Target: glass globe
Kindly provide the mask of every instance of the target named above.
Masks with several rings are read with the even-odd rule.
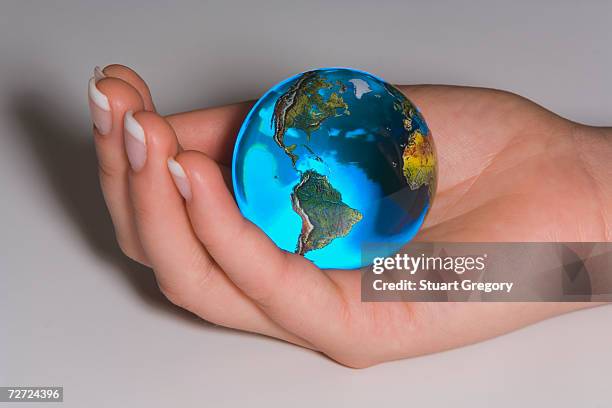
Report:
[[[243,123],[236,142],[233,159],[233,184],[236,200],[243,215],[258,226],[281,248],[304,256],[322,268],[356,268],[368,264],[373,256],[390,256],[413,238],[422,225],[434,197],[437,175],[436,156],[432,136],[421,113],[397,88],[369,73],[347,68],[325,68],[302,73],[286,80],[273,87],[256,103]],[[369,245],[368,256],[364,256],[365,245]]]

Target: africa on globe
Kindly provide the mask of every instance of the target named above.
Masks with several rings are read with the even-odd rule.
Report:
[[[369,264],[371,257],[390,256],[415,236],[421,226],[434,198],[437,174],[436,154],[431,134],[421,113],[397,88],[369,73],[347,68],[324,68],[301,73],[276,85],[260,98],[246,118],[237,137],[233,160],[233,186],[238,205],[244,216],[259,227],[281,248],[304,256],[322,268],[355,268]],[[367,244],[369,256],[364,256],[363,249]]]

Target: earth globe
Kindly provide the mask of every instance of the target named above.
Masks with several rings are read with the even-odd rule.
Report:
[[[302,73],[277,84],[261,97],[247,116],[238,134],[233,155],[232,174],[235,197],[242,214],[261,229],[282,249],[302,255],[321,268],[356,268],[370,264],[373,257],[391,256],[415,236],[422,225],[434,198],[437,174],[436,155],[431,133],[421,113],[397,88],[372,74],[349,68],[323,68]]]

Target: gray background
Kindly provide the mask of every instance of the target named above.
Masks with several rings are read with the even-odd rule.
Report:
[[[449,83],[496,87],[520,93],[571,119],[597,125],[612,124],[612,3],[603,1],[509,2],[430,2],[426,5],[399,1],[199,2],[65,2],[0,1],[0,328],[0,385],[64,385],[66,407],[130,406],[165,407],[260,405],[272,401],[297,406],[382,406],[397,404],[416,406],[609,406],[612,332],[611,306],[563,316],[475,346],[358,371],[346,369],[312,352],[266,338],[213,327],[170,305],[158,292],[150,272],[125,259],[114,244],[111,226],[98,189],[86,101],[86,83],[93,66],[118,62],[133,66],[150,82],[159,110],[166,113],[254,98],[276,82],[311,67],[347,65],[371,71],[395,83]]]

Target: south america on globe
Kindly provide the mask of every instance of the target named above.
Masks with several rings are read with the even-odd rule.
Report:
[[[322,268],[355,268],[367,265],[373,256],[391,256],[415,236],[432,204],[436,188],[437,170],[436,155],[431,133],[422,115],[401,91],[379,78],[366,72],[345,68],[325,68],[302,73],[286,80],[271,88],[254,106],[243,123],[236,141],[232,167],[233,185],[237,203],[244,216],[258,226],[281,248],[304,256]]]

